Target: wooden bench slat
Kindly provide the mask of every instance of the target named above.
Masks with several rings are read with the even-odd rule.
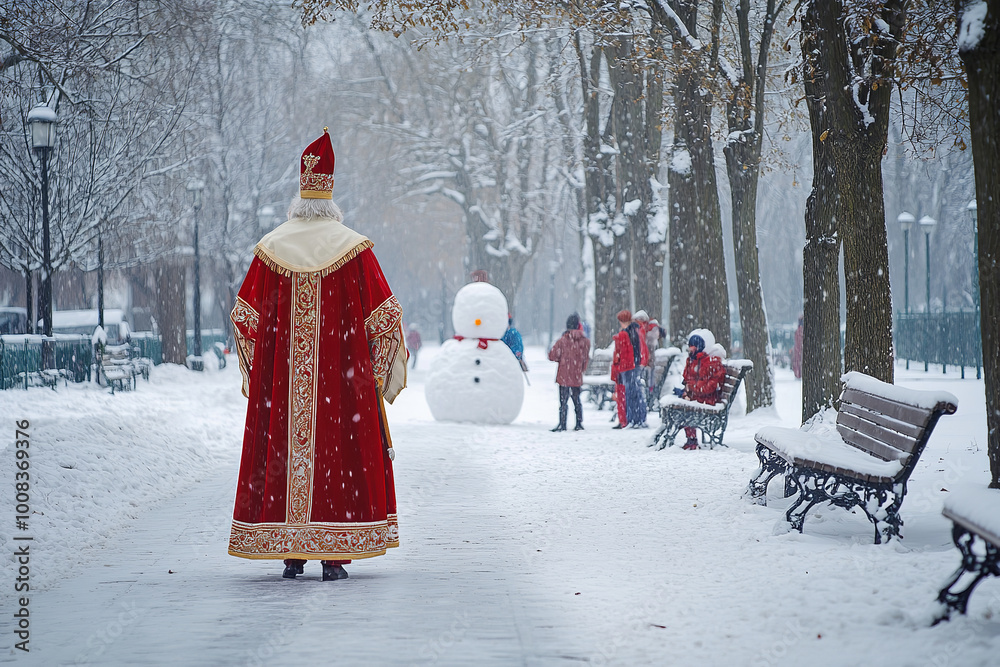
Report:
[[[892,401],[886,398],[867,393],[854,389],[845,389],[840,400],[858,405],[904,423],[925,426],[932,411]]]
[[[876,451],[872,452],[886,460],[895,460],[904,458],[912,452],[916,444],[917,440],[848,412],[843,411],[838,415],[837,425],[842,437],[851,444],[867,449],[865,441],[857,442],[851,442],[854,433],[861,433],[882,443],[894,451],[884,455]]]
[[[850,414],[886,429],[900,434],[914,442],[922,437],[926,427],[927,419],[919,424],[900,421],[879,412],[874,412],[866,407],[851,403],[842,403],[838,414]],[[912,451],[912,448],[907,448],[907,451]]]
[[[885,444],[873,436],[861,431],[856,430],[844,424],[838,423],[837,430],[846,443],[864,451],[884,461],[892,461],[899,460],[905,463],[906,459],[910,456],[910,452],[905,452]]]

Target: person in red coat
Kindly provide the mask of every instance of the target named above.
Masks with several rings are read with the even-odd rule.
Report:
[[[575,431],[583,430],[583,416],[580,395],[584,372],[589,358],[590,342],[584,335],[580,325],[579,316],[575,313],[569,316],[566,323],[566,330],[548,353],[548,360],[558,362],[556,382],[559,386],[559,424],[551,430],[555,432],[566,431],[568,411],[568,400],[572,396],[576,418]]]
[[[681,398],[706,404],[713,405],[717,402],[722,384],[725,378],[725,370],[719,358],[705,353],[705,341],[700,335],[694,334],[688,340],[689,354],[683,373],[683,389],[674,390]],[[685,427],[685,433],[687,439],[683,449],[689,450],[698,449],[697,430],[692,427]]]
[[[611,371],[611,378],[616,384],[616,404],[619,422],[615,429],[620,429],[629,426],[636,428],[646,427],[646,402],[643,397],[639,377],[640,370],[647,362],[648,353],[638,324],[632,321],[632,313],[627,310],[622,310],[617,315],[621,330],[613,337],[615,348]]]
[[[406,384],[406,361],[401,306],[389,287],[372,251],[372,241],[342,224],[343,214],[332,200],[334,153],[327,130],[301,154],[299,196],[291,203],[288,220],[261,239],[236,300],[232,314],[247,411],[228,553],[241,558],[285,560],[283,577],[292,579],[302,572],[306,560],[321,560],[323,581],[348,578],[343,566],[352,560],[379,556],[399,544],[392,461],[393,453],[383,401],[391,403]]]

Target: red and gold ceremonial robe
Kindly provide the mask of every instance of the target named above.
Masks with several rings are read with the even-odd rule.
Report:
[[[403,340],[401,307],[385,280],[368,239],[332,219],[291,219],[260,240],[232,314],[245,395],[249,400],[229,550],[230,555],[254,559],[358,559],[385,554],[387,548],[399,546],[389,435],[382,400],[392,401],[405,385],[407,352]]]

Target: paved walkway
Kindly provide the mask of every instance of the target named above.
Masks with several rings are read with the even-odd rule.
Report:
[[[294,581],[282,580],[280,561],[247,561],[226,555],[236,461],[143,517],[113,547],[98,553],[82,572],[32,599],[32,653],[27,663],[116,665],[343,664],[527,665],[560,661],[534,633],[541,626],[547,638],[560,619],[548,619],[540,598],[522,589],[514,563],[522,558],[521,549],[496,531],[504,522],[492,470],[485,459],[478,462],[458,440],[469,427],[456,427],[455,440],[441,439],[442,427],[425,427],[427,434],[410,433],[420,441],[434,434],[441,456],[420,456],[408,451],[398,457],[397,476],[400,496],[409,502],[401,527],[402,546],[384,557],[352,563],[348,581],[321,582],[319,563],[307,563],[305,575]]]

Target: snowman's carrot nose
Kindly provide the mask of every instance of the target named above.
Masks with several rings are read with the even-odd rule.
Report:
[[[477,318],[476,320],[475,318],[475,325],[477,326],[481,325],[482,322],[481,319]]]

